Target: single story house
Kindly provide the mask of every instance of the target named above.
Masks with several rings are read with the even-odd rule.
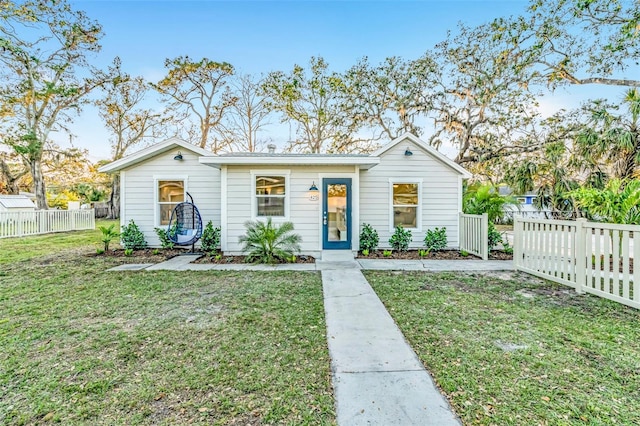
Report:
[[[397,225],[410,229],[413,235],[412,248],[422,247],[426,230],[446,226],[449,247],[459,248],[459,214],[462,210],[462,184],[471,174],[412,134],[404,134],[369,155],[265,153],[234,153],[217,155],[175,138],[154,145],[100,168],[101,172],[120,173],[121,191],[121,225],[134,220],[152,247],[161,245],[153,228],[167,226],[173,208],[190,194],[204,221],[221,227],[221,248],[225,254],[241,254],[241,245],[238,240],[246,232],[245,221],[272,218],[274,222],[290,221],[302,239],[301,247],[304,254],[319,256],[322,250],[343,249],[357,251],[359,247],[359,233],[363,224],[368,223],[379,233],[381,249],[390,247],[388,241]]]
[[[0,212],[17,212],[32,211],[36,210],[36,206],[30,198],[24,195],[0,195]]]

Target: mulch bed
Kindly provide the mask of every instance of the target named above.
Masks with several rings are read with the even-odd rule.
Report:
[[[202,256],[193,263],[206,264],[243,264],[247,263],[244,256],[233,256],[221,255],[217,260],[215,255],[207,255]],[[315,263],[315,258],[311,256],[304,255],[296,256],[296,262],[279,262],[283,264],[286,263],[294,263],[298,264]]]
[[[126,256],[124,249],[111,249],[104,253],[100,254],[93,252],[86,254],[87,257],[102,257],[117,258],[128,263],[159,263],[167,260],[186,252],[188,250],[178,249],[157,249],[147,248],[149,249],[134,250],[132,254]]]
[[[477,260],[481,258],[470,254],[463,256],[458,250],[447,250],[430,252],[425,256],[419,256],[419,250],[409,250],[405,252],[399,252],[393,251],[390,256],[384,256],[383,250],[379,250],[372,252],[370,252],[368,256],[363,256],[361,252],[358,252],[358,259],[390,259],[413,260]],[[489,260],[512,260],[514,255],[508,254],[503,251],[490,251]]]

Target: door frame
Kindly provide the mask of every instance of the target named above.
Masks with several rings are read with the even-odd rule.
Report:
[[[354,193],[354,180],[351,176],[329,177],[322,176],[321,179],[321,187],[322,185],[321,197],[322,197],[320,214],[321,218],[321,250],[351,250],[353,245],[354,213],[353,205]],[[347,188],[346,212],[347,228],[347,241],[333,242],[328,241],[328,225],[324,225],[324,213],[327,209],[328,199],[327,186],[333,184],[346,184]]]

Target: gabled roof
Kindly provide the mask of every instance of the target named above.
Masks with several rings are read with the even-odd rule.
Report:
[[[23,195],[0,195],[0,205],[1,205],[8,209],[13,208],[36,208],[36,205],[27,197]]]
[[[409,140],[443,164],[457,172],[465,178],[471,178],[472,174],[461,166],[456,163],[411,133],[405,133],[372,153],[371,156],[380,156],[392,148],[408,139]]]
[[[199,159],[200,163],[209,165],[213,167],[218,168],[223,165],[331,165],[356,165],[363,169],[368,169],[380,163],[379,157],[375,157],[368,155],[346,154],[323,154],[257,153],[230,153],[225,155],[202,157]]]
[[[164,152],[166,152],[177,147],[194,152],[196,154],[205,157],[214,155],[213,153],[178,138],[171,138],[159,143],[151,146],[101,167],[97,170],[100,172],[115,172],[126,168],[146,160]]]

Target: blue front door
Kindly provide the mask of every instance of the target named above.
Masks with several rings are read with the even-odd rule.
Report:
[[[351,178],[323,178],[323,249],[351,249],[351,236],[352,232],[351,213],[352,204],[351,189]]]

